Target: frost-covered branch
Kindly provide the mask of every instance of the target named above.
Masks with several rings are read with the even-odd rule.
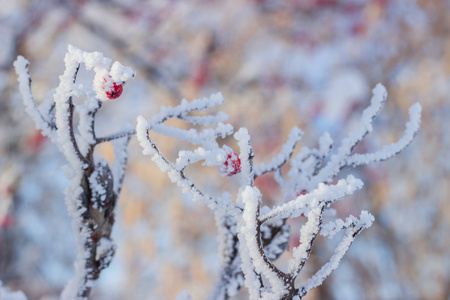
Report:
[[[168,172],[168,175],[172,181],[182,188],[183,192],[192,192],[195,200],[199,199],[205,202],[208,206],[215,207],[224,205],[225,209],[230,209],[234,206],[230,202],[222,203],[219,198],[214,198],[206,194],[197,187],[184,173],[185,168],[189,165],[202,160],[204,161],[204,165],[213,166],[217,165],[225,160],[226,154],[224,150],[219,148],[216,139],[219,136],[224,138],[232,132],[232,126],[228,124],[219,123],[215,129],[207,129],[201,132],[194,130],[184,130],[165,126],[161,123],[172,117],[184,116],[188,113],[194,111],[202,111],[206,109],[223,103],[223,97],[219,94],[215,94],[208,98],[200,99],[189,102],[183,100],[181,104],[175,107],[163,107],[158,115],[154,116],[150,121],[146,121],[142,116],[138,117],[136,130],[138,140],[143,150],[143,154],[152,156],[152,159],[163,172]],[[175,163],[171,162],[165,157],[156,144],[152,141],[149,131],[152,130],[190,142],[193,144],[198,144],[204,146],[192,151],[181,151]],[[218,118],[218,122],[224,118],[221,113]],[[210,117],[208,124],[212,122]]]
[[[409,112],[410,119],[406,126],[404,134],[398,141],[392,144],[384,146],[382,149],[373,153],[359,154],[354,154],[348,157],[346,164],[353,166],[361,165],[386,160],[393,157],[401,152],[413,141],[414,137],[418,134],[420,126],[421,110],[421,106],[417,103],[410,107]]]
[[[387,90],[379,83],[373,90],[373,96],[369,107],[365,109],[356,129],[347,136],[342,142],[336,153],[331,156],[328,162],[311,181],[311,185],[315,185],[321,182],[329,182],[344,166],[351,165],[361,165],[390,158],[399,153],[407,147],[417,133],[420,125],[421,106],[417,103],[411,107],[410,112],[411,121],[408,122],[404,137],[400,139],[398,143],[384,148],[376,153],[376,159],[370,156],[358,155],[352,159],[351,154],[356,145],[363,140],[364,137],[373,130],[372,122],[378,115],[382,109],[387,98]]]
[[[189,116],[188,113],[196,111],[204,111],[210,108],[223,104],[224,100],[222,94],[218,93],[208,98],[199,99],[189,102],[185,99],[182,100],[180,105],[173,107],[162,107],[159,113],[154,116],[147,124],[149,130],[153,130],[168,136],[176,137],[184,139],[194,144],[198,144],[199,141],[211,140],[215,139],[216,135],[224,137],[226,135],[232,130],[231,125],[223,125],[222,122],[226,122],[228,120],[228,116],[222,112],[214,116],[210,115],[206,116]],[[165,126],[163,123],[172,118],[183,120],[195,124],[207,125],[210,124],[218,124],[218,129],[215,131],[207,130],[202,133],[203,139],[194,129],[186,130]],[[129,129],[131,130],[122,131],[103,137],[97,138],[96,142],[99,143],[105,142],[136,134],[136,129]]]
[[[300,233],[300,245],[296,248],[293,249],[293,259],[289,263],[288,272],[291,277],[296,278],[309,258],[315,240],[320,231],[322,224],[322,217],[324,206],[323,201],[320,205],[310,210],[308,214],[306,215],[308,220],[307,220],[306,224],[302,226]]]
[[[239,155],[226,145],[219,148],[216,137],[230,135],[232,131],[231,127],[221,130],[220,122],[211,117],[204,118],[208,124],[219,124],[215,130],[189,131],[169,129],[163,125],[153,126],[142,118],[138,120],[138,138],[145,154],[151,155],[162,171],[168,171],[170,179],[185,191],[193,193],[195,198],[202,198],[214,212],[219,234],[220,252],[222,256],[222,267],[220,279],[210,299],[228,299],[237,293],[238,289],[243,285],[248,289],[250,299],[301,299],[308,291],[322,283],[336,268],[356,236],[361,230],[370,226],[374,217],[363,210],[359,219],[350,216],[344,222],[340,218],[323,225],[323,218],[333,203],[358,190],[363,186],[362,181],[350,175],[334,184],[330,184],[344,167],[360,165],[383,160],[394,156],[407,147],[417,133],[420,122],[420,105],[416,104],[410,110],[410,120],[407,124],[404,136],[397,142],[371,154],[353,154],[354,147],[363,140],[372,129],[372,122],[380,112],[386,100],[387,93],[383,86],[379,85],[374,89],[370,105],[363,113],[357,128],[346,137],[334,152],[333,141],[329,134],[325,133],[320,137],[318,149],[303,147],[296,156],[292,157],[296,146],[303,133],[297,128],[293,128],[281,150],[269,163],[258,166],[253,165],[254,154],[251,145],[251,137],[246,128],[240,128],[234,135],[239,147]],[[232,176],[239,173],[241,180],[234,203],[227,198],[218,202],[219,197],[207,196],[200,192],[196,184],[184,175],[185,167],[202,160],[204,166],[217,166],[221,175]],[[314,243],[319,234],[332,237],[340,230],[346,230],[346,235],[336,250],[329,263],[325,264],[304,286],[296,287],[296,280],[313,251]],[[183,139],[202,146],[192,151],[186,150],[180,151],[175,163],[164,157],[149,135],[149,129],[162,130],[168,135],[187,135]],[[273,173],[282,190],[281,202],[273,207],[262,206],[262,194],[253,182],[256,177],[269,172]],[[307,220],[300,230],[300,245],[293,250],[287,271],[282,270],[275,266],[274,262],[287,248],[290,232],[286,219],[304,216]],[[291,165],[286,178],[282,173],[281,169],[289,160]],[[185,119],[184,120],[202,124],[198,118]],[[170,112],[171,117],[178,115]]]
[[[359,219],[351,216],[344,222],[341,220],[337,220],[341,222],[336,222],[321,233],[330,237],[331,238],[338,231],[346,228],[346,233],[342,241],[336,248],[330,260],[306,282],[306,284],[299,289],[298,296],[302,297],[313,288],[321,285],[326,278],[337,268],[340,262],[350,247],[357,235],[364,229],[370,227],[374,220],[373,216],[364,211],[361,214]]]
[[[126,147],[128,140],[118,141],[114,170],[114,174],[106,161],[102,159],[94,159],[94,149],[96,145],[95,124],[95,116],[104,101],[116,99],[121,95],[124,83],[134,76],[134,71],[116,62],[112,64],[111,60],[96,52],[86,52],[69,45],[65,58],[65,70],[55,91],[53,97],[42,104],[41,109],[37,106],[31,93],[31,81],[28,67],[29,63],[22,57],[18,57],[15,64],[19,85],[27,112],[35,122],[37,128],[42,129],[43,134],[49,136],[66,158],[67,164],[65,171],[71,182],[65,191],[67,208],[71,217],[77,251],[75,263],[75,276],[66,286],[61,295],[61,299],[88,299],[93,283],[110,263],[115,251],[115,246],[111,238],[111,234],[114,221],[114,211],[124,176],[126,161]],[[75,83],[80,66],[95,72],[91,87]],[[84,103],[74,104],[74,97],[84,97]],[[44,110],[46,115],[41,114]]]
[[[14,63],[15,70],[18,75],[19,88],[22,95],[24,104],[27,112],[35,123],[37,129],[42,130],[42,134],[51,138],[55,135],[56,125],[51,118],[52,110],[53,109],[49,110],[46,116],[42,114],[33,97],[31,89],[31,78],[29,70],[29,62],[23,56],[19,56]]]
[[[275,218],[281,218],[281,219],[298,217],[307,214],[309,210],[313,209],[322,203],[328,206],[347,195],[351,195],[357,190],[361,189],[363,185],[362,181],[350,175],[345,179],[340,179],[336,185],[319,184],[318,188],[306,194],[300,195],[294,200],[288,202],[274,208],[261,217],[261,222],[265,222],[268,220]]]
[[[120,194],[122,187],[125,175],[126,167],[128,159],[127,150],[128,144],[130,140],[130,137],[123,137],[125,138],[114,140],[112,143],[114,147],[115,158],[114,160],[113,167],[112,171],[114,180],[114,190],[116,194]]]

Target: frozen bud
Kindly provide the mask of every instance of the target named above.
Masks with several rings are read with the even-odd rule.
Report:
[[[231,176],[241,172],[241,162],[239,157],[237,153],[233,151],[230,147],[229,147],[225,145],[221,148],[225,151],[226,157],[223,163],[219,168],[219,171],[222,176]]]

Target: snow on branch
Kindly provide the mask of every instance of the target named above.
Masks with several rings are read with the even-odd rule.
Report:
[[[118,196],[123,181],[126,162],[126,147],[129,137],[117,142],[114,172],[103,158],[94,159],[94,150],[97,143],[94,126],[96,114],[104,101],[116,99],[122,94],[124,83],[136,75],[133,70],[109,59],[99,52],[86,52],[69,45],[64,59],[65,70],[52,97],[39,108],[34,101],[31,91],[31,81],[28,69],[29,62],[22,57],[18,57],[15,64],[19,85],[27,112],[35,122],[37,128],[42,129],[43,135],[48,135],[65,157],[68,165],[65,169],[67,177],[72,181],[65,191],[65,200],[68,211],[72,219],[76,250],[75,267],[75,276],[68,282],[61,295],[61,299],[74,299],[81,300],[88,299],[94,282],[111,261],[115,251],[115,246],[111,238],[111,234],[114,223],[114,214]],[[75,83],[81,67],[94,72],[94,78],[90,86]],[[82,97],[85,101],[76,105],[73,98]]]
[[[277,294],[283,294],[286,289],[283,278],[283,274],[266,256],[262,246],[262,242],[260,236],[259,210],[262,196],[260,192],[256,187],[246,186],[241,195],[242,201],[244,205],[244,210],[242,214],[242,219],[239,223],[238,236],[241,243],[240,249],[242,253],[247,251],[248,255],[242,256],[243,264],[247,266],[243,269],[245,276],[246,285],[250,293],[250,299],[258,299],[262,290],[259,274],[264,275],[269,281],[273,291]],[[254,276],[255,272],[259,276]]]
[[[280,152],[266,164],[253,166],[254,153],[251,144],[251,136],[246,128],[240,128],[234,135],[239,147],[239,155],[226,145],[219,147],[216,140],[220,135],[220,122],[215,132],[208,129],[200,132],[193,130],[176,130],[151,123],[160,120],[160,125],[169,117],[176,117],[197,124],[214,124],[214,117],[203,123],[196,117],[185,117],[179,108],[167,108],[148,123],[142,116],[138,120],[137,132],[144,154],[151,155],[162,171],[168,171],[170,179],[183,188],[183,192],[192,192],[195,198],[202,198],[214,212],[219,233],[220,252],[222,256],[222,268],[220,278],[213,293],[209,299],[227,299],[236,294],[238,289],[243,285],[248,289],[250,299],[300,299],[311,289],[321,284],[337,266],[350,246],[357,234],[372,224],[373,216],[363,211],[358,219],[352,216],[344,220],[338,219],[323,225],[323,216],[334,216],[327,213],[333,203],[362,188],[363,182],[350,175],[334,184],[329,184],[345,166],[354,166],[383,160],[394,156],[408,146],[417,133],[420,123],[420,106],[417,104],[410,108],[410,120],[407,124],[404,136],[397,142],[371,154],[351,154],[356,145],[363,140],[372,129],[372,122],[380,112],[386,100],[387,93],[382,85],[377,85],[373,92],[370,106],[362,112],[362,116],[356,129],[345,138],[334,152],[333,141],[328,132],[319,137],[318,148],[303,147],[296,156],[292,157],[295,148],[303,133],[294,126]],[[216,166],[220,174],[230,176],[240,173],[241,180],[234,205],[230,199],[218,201],[218,197],[207,196],[199,191],[196,184],[185,176],[184,171],[187,166],[202,160],[204,166]],[[343,230],[347,233],[331,258],[304,286],[295,288],[296,279],[312,253],[315,240],[319,234],[330,237]],[[148,133],[153,129],[203,146],[196,149],[180,151],[175,163],[164,157]],[[276,267],[273,262],[284,252],[288,244],[290,231],[286,219],[307,216],[307,221],[300,230],[300,245],[293,249],[293,257],[289,262],[288,270],[285,272]],[[275,180],[280,184],[283,195],[279,204],[271,208],[262,205],[262,194],[254,184],[255,177],[274,171]],[[289,160],[291,167],[287,173],[288,179],[283,176],[281,169]],[[230,135],[232,131],[232,126],[222,131],[223,136]],[[222,103],[223,98],[210,99],[212,104]]]
[[[319,206],[323,203],[327,206],[342,198],[347,195],[351,195],[357,190],[361,189],[363,185],[362,181],[350,175],[345,179],[340,179],[336,185],[329,185],[322,183],[319,184],[318,188],[306,194],[298,196],[297,198],[274,208],[268,212],[261,216],[261,222],[265,222],[268,220],[275,218],[294,218],[302,215],[302,214],[306,215],[309,211]]]
[[[64,60],[66,68],[52,99],[38,108],[31,93],[31,80],[26,59],[18,57],[15,66],[26,109],[38,128],[51,137],[66,158],[68,164],[67,173],[72,182],[66,190],[66,204],[71,215],[77,253],[75,264],[76,274],[63,291],[61,299],[87,300],[94,282],[111,261],[116,248],[111,237],[115,208],[124,179],[127,160],[126,148],[132,135],[136,134],[144,155],[149,155],[162,172],[166,172],[171,181],[181,188],[183,193],[191,193],[194,200],[202,200],[215,213],[222,264],[220,279],[210,299],[229,299],[243,286],[247,288],[251,299],[300,299],[309,291],[320,284],[335,270],[357,235],[373,223],[373,216],[362,210],[359,219],[352,216],[323,224],[323,217],[330,205],[361,188],[364,183],[351,175],[330,184],[344,167],[361,165],[391,158],[406,148],[417,134],[420,124],[421,107],[417,103],[409,109],[410,118],[402,139],[373,153],[353,154],[354,147],[373,130],[372,123],[382,109],[387,97],[386,89],[380,84],[374,88],[370,106],[364,110],[356,129],[345,138],[337,149],[333,149],[333,141],[328,133],[324,133],[319,139],[317,148],[302,147],[297,155],[293,157],[294,151],[303,134],[297,127],[293,128],[281,150],[266,164],[254,166],[254,154],[249,131],[241,127],[236,133],[230,124],[225,124],[229,117],[222,112],[202,115],[195,114],[223,104],[224,100],[220,93],[192,101],[182,100],[178,106],[162,107],[159,113],[149,119],[138,116],[136,129],[128,127],[103,137],[97,137],[95,131],[96,115],[105,101],[116,99],[123,93],[124,83],[135,76],[134,71],[96,52],[88,52],[69,46]],[[236,191],[218,196],[205,194],[185,173],[186,168],[199,161],[206,167],[215,167],[222,176],[240,175],[241,181]],[[296,280],[311,255],[316,238],[320,234],[332,238],[338,231],[345,231],[345,235],[329,261],[302,286],[296,287]],[[294,249],[286,272],[275,266],[274,262],[287,248],[291,232],[286,219],[307,216],[307,221],[300,230],[300,245]],[[271,208],[262,205],[262,194],[255,185],[255,177],[271,172],[281,187],[280,203]],[[151,138],[152,131],[196,145],[196,149],[182,150],[174,161],[169,160]],[[94,159],[95,146],[104,142],[114,142],[115,160],[112,167],[102,158]],[[79,85],[76,81],[81,66],[96,73],[91,86]],[[209,126],[200,130],[175,128],[164,124],[170,119],[177,119],[193,125]],[[237,152],[227,145],[219,146],[218,138],[225,138],[233,133],[239,148]],[[289,161],[291,167],[285,179],[280,169]],[[84,103],[78,104],[72,100],[76,97],[83,97]],[[189,293],[183,292],[178,298],[190,299]],[[231,194],[237,195],[233,202]]]
[[[364,211],[360,215],[360,220],[354,217],[347,218],[346,222],[336,226],[332,229],[329,228],[324,231],[325,235],[333,235],[337,230],[346,229],[346,233],[344,238],[334,251],[334,253],[329,262],[322,266],[320,270],[309,279],[304,286],[299,289],[299,296],[302,297],[313,288],[321,285],[326,278],[337,268],[340,262],[350,247],[357,235],[364,229],[370,227],[374,219],[373,216]]]
[[[354,154],[349,157],[346,162],[347,165],[355,166],[360,165],[386,160],[393,157],[404,150],[407,146],[411,143],[418,132],[420,127],[421,111],[421,107],[419,103],[417,103],[410,107],[409,111],[410,119],[408,123],[406,124],[406,128],[403,136],[395,143],[385,146],[380,150],[373,153],[359,154]]]
[[[197,145],[201,145],[208,149],[217,147],[218,145],[215,139],[218,137],[224,138],[229,135],[233,132],[233,127],[229,124],[218,123],[216,129],[206,129],[199,132],[197,130],[193,129],[186,130],[178,128],[173,127],[169,127],[163,124],[159,124],[150,127],[155,131],[169,137],[174,137],[180,140],[188,141],[192,144]]]
[[[420,117],[421,111],[419,103],[415,105],[410,109],[411,122],[408,123],[407,130],[404,137],[396,144],[391,148],[387,148],[377,153],[376,157],[364,157],[360,155],[349,159],[354,148],[365,136],[373,130],[372,123],[382,109],[387,98],[387,90],[379,83],[373,90],[373,95],[370,106],[364,110],[361,118],[356,129],[345,138],[338,149],[336,154],[331,155],[329,162],[319,171],[312,181],[311,185],[315,185],[321,182],[326,182],[330,180],[339,172],[341,168],[351,163],[356,165],[365,164],[372,162],[389,158],[402,151],[410,142],[417,132],[420,124]]]
[[[217,137],[221,136],[223,138],[227,135],[231,134],[232,130],[231,125],[221,123],[228,120],[228,116],[223,113],[219,113],[215,116],[211,115],[205,116],[189,116],[188,114],[192,112],[197,112],[204,111],[210,108],[223,104],[224,100],[221,93],[217,93],[212,95],[208,98],[197,99],[189,102],[184,98],[180,104],[174,107],[161,107],[160,112],[151,118],[146,124],[148,130],[153,130],[160,133],[186,140],[194,144],[202,144],[201,141],[213,141]],[[172,118],[183,120],[191,123],[204,125],[217,124],[217,128],[214,130],[208,129],[199,134],[195,129],[187,130],[165,126],[163,123]],[[107,136],[97,138],[97,143],[101,143],[136,134],[136,129],[117,132]]]
[[[142,116],[139,116],[137,120],[137,124],[136,128],[138,141],[143,149],[143,154],[152,156],[152,159],[160,169],[163,172],[168,172],[169,177],[173,183],[182,188],[183,193],[191,192],[193,195],[193,200],[203,200],[210,208],[217,208],[218,205],[225,209],[229,209],[234,207],[233,203],[226,201],[222,201],[218,198],[214,198],[206,194],[202,191],[185,175],[184,170],[188,165],[205,159],[205,165],[216,165],[216,162],[223,162],[224,156],[224,151],[216,148],[214,152],[199,148],[195,152],[181,151],[176,163],[169,161],[162,153],[156,144],[151,140],[149,132],[152,127],[150,123],[145,120]]]
[[[44,136],[49,136],[50,138],[54,138],[56,128],[56,124],[52,120],[50,116],[52,112],[48,111],[48,116],[44,116],[41,112],[36,103],[32,94],[31,87],[31,77],[29,71],[29,61],[22,56],[18,56],[17,60],[14,63],[15,71],[18,76],[19,88],[22,95],[23,101],[27,112],[35,123],[36,129],[41,130]]]
[[[115,156],[114,161],[112,168],[113,177],[114,181],[114,190],[116,194],[120,194],[120,193],[125,175],[126,167],[128,159],[127,148],[131,137],[123,137],[123,138],[112,141],[112,145],[114,146],[114,152]],[[131,126],[125,126],[130,128]]]
[[[178,118],[182,120],[191,123],[195,125],[206,125],[215,124],[219,122],[224,123],[222,122],[227,122],[229,119],[228,115],[222,112],[220,112],[215,115],[201,116],[182,116]]]
[[[311,253],[313,244],[315,239],[320,231],[322,223],[322,215],[324,207],[323,201],[319,206],[315,207],[308,212],[307,217],[308,219],[305,225],[302,226],[300,233],[300,242],[299,246],[293,249],[293,259],[290,260],[288,270],[289,275],[293,277],[297,276],[305,264],[309,257]]]
[[[240,151],[239,157],[241,164],[242,182],[242,186],[253,186],[255,175],[254,177],[253,162],[253,158],[254,156],[253,149],[250,142],[250,136],[246,128],[241,128],[234,134],[234,138],[237,140]]]

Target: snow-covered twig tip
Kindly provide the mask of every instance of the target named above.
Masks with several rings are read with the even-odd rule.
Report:
[[[54,137],[56,126],[49,118],[47,119],[41,112],[35,101],[31,91],[31,77],[29,71],[29,61],[22,56],[18,56],[16,60],[13,65],[14,65],[17,76],[18,74],[19,89],[22,96],[25,108],[27,112],[34,122],[37,129],[41,129],[44,136]]]
[[[359,154],[354,154],[350,156],[347,160],[347,164],[354,166],[372,163],[381,161],[386,160],[393,157],[401,152],[411,143],[418,132],[420,127],[421,115],[421,106],[419,103],[415,103],[414,105],[410,107],[409,112],[410,119],[406,125],[406,128],[403,136],[396,142],[392,144],[384,146],[382,149],[373,153]]]

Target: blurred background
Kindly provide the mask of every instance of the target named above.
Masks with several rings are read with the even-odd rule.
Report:
[[[375,123],[375,129],[358,148],[362,151],[373,151],[398,139],[403,133],[408,107],[419,100],[423,108],[421,131],[408,149],[390,161],[349,170],[366,183],[364,189],[336,206],[338,216],[356,215],[364,208],[376,216],[374,226],[360,234],[337,270],[320,286],[304,299],[450,299],[450,161],[448,151],[450,144],[450,2],[446,0],[365,0],[227,1],[209,0],[197,1],[18,0],[1,2],[0,10],[0,280],[12,290],[23,290],[30,299],[56,299],[73,272],[73,235],[62,192],[68,183],[61,169],[64,159],[51,142],[40,135],[24,110],[12,64],[18,54],[31,61],[32,89],[38,103],[50,96],[64,70],[63,60],[68,44],[90,51],[98,51],[136,70],[137,77],[127,83],[120,99],[105,103],[97,122],[98,135],[118,129],[125,121],[134,124],[138,114],[150,118],[163,105],[176,105],[183,98],[190,100],[221,91],[227,102],[220,109],[229,115],[234,127],[246,126],[252,136],[256,163],[267,161],[280,149],[292,126],[298,126],[306,133],[300,146],[316,147],[321,134],[327,130],[338,144],[355,123],[370,100],[372,88],[381,81],[389,92],[387,105]],[[136,140],[132,139],[129,149],[129,166],[119,204],[114,232],[118,250],[110,267],[103,272],[93,291],[92,299],[173,299],[186,287],[194,299],[204,299],[212,290],[220,264],[213,215],[202,203],[194,203],[168,180],[148,157],[142,156]],[[219,178],[215,169],[207,170],[200,167],[190,173],[211,195],[226,189],[236,194],[236,178]],[[303,276],[304,281],[326,262],[338,240],[319,239]],[[267,174],[257,181],[266,203],[272,205],[282,200],[273,177]],[[156,135],[156,140],[169,157],[174,158],[182,145]],[[112,146],[105,144],[97,154],[113,160]],[[293,220],[292,225],[295,238],[302,220]],[[247,299],[244,290],[236,299]]]

